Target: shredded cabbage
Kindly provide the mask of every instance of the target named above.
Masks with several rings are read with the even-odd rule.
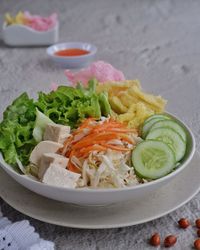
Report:
[[[96,152],[92,152],[89,156],[83,163],[82,168],[82,178],[83,182],[79,187],[83,186],[93,188],[121,188],[126,186],[130,186],[139,184],[139,181],[136,176],[132,167],[132,166],[128,165],[127,160],[131,156],[126,153],[115,152],[117,151],[108,149],[106,153],[104,154]]]

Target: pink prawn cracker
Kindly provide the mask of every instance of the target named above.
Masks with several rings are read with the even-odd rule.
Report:
[[[41,31],[46,31],[52,28],[56,25],[57,21],[57,15],[58,14],[54,13],[48,17],[42,17],[38,15],[31,15],[27,10],[26,12],[25,10],[24,15],[26,19],[26,25],[34,29],[34,30]]]
[[[102,83],[108,81],[118,81],[125,80],[125,77],[123,73],[115,68],[110,64],[103,61],[98,61],[93,63],[87,68],[83,69],[78,72],[75,72],[75,73],[69,70],[65,70],[65,74],[70,82],[74,85],[78,84],[76,83],[78,82],[82,82],[85,86],[91,78],[95,78],[100,82]]]

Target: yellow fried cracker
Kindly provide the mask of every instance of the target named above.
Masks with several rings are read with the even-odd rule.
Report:
[[[134,111],[133,113],[127,112],[126,113],[118,115],[118,119],[120,122],[127,123],[131,120],[134,119],[135,115]]]
[[[107,91],[108,93],[109,100],[111,107],[114,112],[115,116],[111,115],[116,118],[120,121],[128,125],[129,127],[139,129],[144,122],[145,119],[154,114],[163,112],[166,104],[166,100],[159,96],[155,96],[142,91],[139,81],[135,80],[125,80],[127,81],[115,82],[107,82],[97,87],[97,92]]]
[[[126,80],[122,81],[109,81],[102,83],[100,83],[97,87],[97,93],[105,91],[109,93],[111,95],[116,95],[121,91],[122,91],[126,90],[132,86],[138,86],[138,88],[140,88],[140,84],[138,80]]]
[[[150,105],[150,107],[157,112],[163,112],[166,104],[166,100],[165,100],[160,96],[156,96],[142,92],[140,89],[135,86],[134,86],[131,88],[134,94],[144,102]]]
[[[19,12],[18,13],[15,18],[15,24],[24,24],[25,19],[24,15],[21,11]]]
[[[5,21],[7,25],[21,24],[25,24],[26,23],[26,19],[23,12],[19,11],[21,12],[18,12],[16,16],[11,16],[11,14],[10,13],[6,13],[5,16]]]
[[[11,13],[6,13],[5,16],[5,21],[7,25],[11,25],[13,23],[13,19],[11,15],[9,14]]]
[[[109,99],[110,104],[113,110],[118,114],[124,113],[128,111],[128,108],[122,104],[122,103],[118,97],[116,96],[111,96]]]

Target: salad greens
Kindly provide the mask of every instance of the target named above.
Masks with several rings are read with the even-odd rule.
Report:
[[[107,95],[103,93],[104,97],[103,99],[101,94],[96,94],[96,86],[97,82],[95,79],[88,82],[88,88],[85,88],[79,83],[76,88],[71,87],[67,86],[59,86],[57,90],[46,94],[42,92],[39,93],[39,97],[36,106],[47,116],[54,122],[59,124],[68,125],[73,128],[76,128],[79,124],[84,118],[91,117],[100,118],[102,115],[107,116],[111,110]]]
[[[110,105],[108,99],[107,93],[96,94],[96,86],[98,82],[94,78],[88,82],[88,87],[86,88],[79,83],[76,88],[67,86],[60,86],[58,89],[47,94],[43,92],[39,92],[39,96],[37,101],[30,99],[26,93],[21,94],[10,106],[8,106],[3,115],[3,120],[0,124],[0,150],[3,154],[5,161],[9,164],[16,167],[18,159],[25,167],[29,162],[29,157],[31,152],[35,146],[41,139],[44,128],[44,124],[48,122],[54,122],[60,124],[68,125],[72,128],[76,128],[84,118],[91,117],[99,118],[102,116],[108,116],[111,111]]]
[[[24,165],[28,164],[29,158],[30,153],[36,144],[36,142],[33,137],[32,134],[35,122],[35,114],[36,110],[33,99],[29,99],[28,94],[23,93],[4,111],[3,116],[3,120],[0,124],[0,150],[2,151],[4,158],[7,163],[12,165],[16,165],[16,159],[18,158]]]

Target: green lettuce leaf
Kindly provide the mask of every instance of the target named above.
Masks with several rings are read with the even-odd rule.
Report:
[[[47,94],[40,92],[38,100],[36,104],[38,108],[42,112],[52,120],[53,122],[71,126],[72,128],[76,128],[81,122],[84,118],[93,117],[99,119],[103,115],[109,116],[111,109],[106,94],[104,93],[96,94],[96,86],[98,83],[96,79],[93,79],[88,82],[88,88],[83,87],[81,83],[78,83],[76,88],[67,86],[59,86],[58,89]]]
[[[33,130],[36,116],[35,115],[36,109],[33,100],[28,97],[27,93],[24,93],[18,97],[11,105],[7,107],[3,114],[3,120],[0,124],[0,149],[3,154],[5,161],[9,164],[15,166],[17,165],[16,158],[17,158],[21,161],[24,166],[28,164],[30,154],[36,143],[32,135]]]

